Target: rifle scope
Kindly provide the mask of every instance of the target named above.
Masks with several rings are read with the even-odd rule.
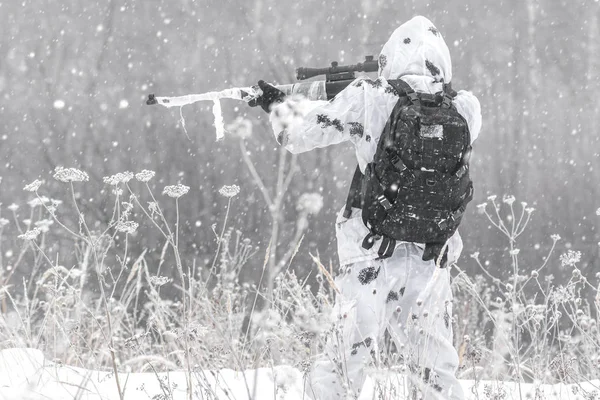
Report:
[[[299,80],[303,80],[321,75],[327,75],[327,76],[335,74],[357,72],[374,72],[378,71],[378,61],[374,60],[374,56],[366,56],[364,62],[353,65],[338,66],[338,62],[335,61],[331,63],[331,67],[321,68],[311,68],[301,67],[296,70],[297,78]]]

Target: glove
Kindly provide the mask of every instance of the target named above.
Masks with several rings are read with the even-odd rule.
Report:
[[[262,80],[258,80],[258,87],[262,90],[262,95],[248,102],[248,105],[252,107],[261,106],[265,112],[270,113],[271,106],[275,103],[279,103],[283,102],[283,98],[285,97],[285,93],[271,85],[267,83]]]

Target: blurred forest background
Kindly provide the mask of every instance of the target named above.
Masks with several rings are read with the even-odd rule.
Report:
[[[75,185],[86,221],[99,228],[110,220],[114,198],[102,177],[125,171],[155,170],[158,175],[150,182],[172,221],[175,217],[174,202],[159,194],[164,186],[180,182],[192,188],[179,202],[181,223],[180,246],[186,264],[210,265],[217,245],[211,225],[221,230],[228,200],[217,192],[224,185],[238,184],[242,190],[232,201],[228,225],[238,229],[260,249],[245,268],[248,277],[257,278],[271,236],[277,238],[275,261],[284,257],[294,239],[299,217],[297,202],[303,193],[321,193],[325,204],[319,214],[308,216],[308,229],[292,266],[302,277],[315,268],[308,253],[319,254],[323,262],[336,264],[334,216],[343,205],[355,163],[350,146],[332,147],[293,157],[278,148],[262,111],[232,100],[222,102],[227,125],[241,116],[254,128],[248,138],[230,134],[216,143],[210,102],[183,107],[188,136],[179,123],[179,111],[144,105],[148,93],[167,96],[202,92],[255,84],[259,78],[278,84],[294,82],[297,66],[328,66],[332,60],[353,64],[377,53],[396,27],[418,13],[430,18],[443,34],[453,58],[455,89],[471,89],[481,100],[484,125],[472,158],[472,173],[477,193],[460,229],[466,245],[460,266],[472,272],[477,268],[468,255],[478,250],[494,272],[509,268],[507,245],[475,206],[492,194],[511,194],[537,209],[520,245],[524,268],[540,266],[556,232],[562,237],[551,264],[553,274],[566,277],[570,272],[560,270],[559,254],[569,248],[582,251],[581,271],[590,278],[598,268],[599,179],[600,7],[599,0],[408,1],[358,0],[248,0],[244,1],[168,0],[0,0],[0,217],[10,218],[9,204],[19,203],[18,219],[29,218],[31,194],[21,188],[37,178],[47,181],[39,192],[51,198],[69,199],[67,187],[51,178],[56,166],[77,167],[89,173],[91,182]],[[130,244],[133,255],[149,248],[148,259],[159,258],[163,242],[142,214],[134,216],[142,225]],[[270,209],[243,159],[243,152],[250,158],[271,197],[283,188],[282,177],[298,166],[277,210]],[[0,244],[5,266],[14,262],[21,244],[13,221],[5,227]],[[64,262],[76,255],[72,244],[55,224],[51,228],[51,239]],[[65,203],[59,210],[60,217],[77,227],[76,213]],[[132,181],[144,205],[148,200],[141,184]]]

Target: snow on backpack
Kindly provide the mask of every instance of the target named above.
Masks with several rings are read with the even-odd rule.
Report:
[[[352,207],[362,208],[362,218],[369,231],[362,244],[365,249],[372,248],[376,239],[382,239],[378,253],[380,259],[392,256],[397,241],[417,242],[426,244],[422,260],[438,259],[445,265],[446,252],[441,253],[446,242],[458,228],[467,204],[473,197],[473,185],[469,176],[470,136],[466,120],[460,115],[451,101],[456,94],[447,83],[443,91],[435,95],[417,93],[402,79],[389,82],[400,97],[387,122],[380,139],[373,161],[367,165],[364,176],[357,167],[346,203],[345,217],[350,218]]]

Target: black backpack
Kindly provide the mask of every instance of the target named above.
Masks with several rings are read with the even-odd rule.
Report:
[[[460,115],[451,101],[456,94],[447,83],[444,87],[444,91],[435,95],[417,93],[403,80],[388,81],[400,97],[387,122],[380,139],[373,161],[367,165],[364,176],[357,167],[346,203],[345,217],[350,218],[351,207],[362,208],[363,221],[370,231],[363,241],[363,247],[369,250],[380,237],[382,242],[378,251],[379,258],[386,258],[392,255],[397,241],[417,242],[426,244],[423,260],[438,259],[446,241],[453,235],[460,223],[467,204],[473,197],[473,185],[469,176],[470,136],[466,120]],[[441,262],[445,264],[447,251],[442,255]]]

